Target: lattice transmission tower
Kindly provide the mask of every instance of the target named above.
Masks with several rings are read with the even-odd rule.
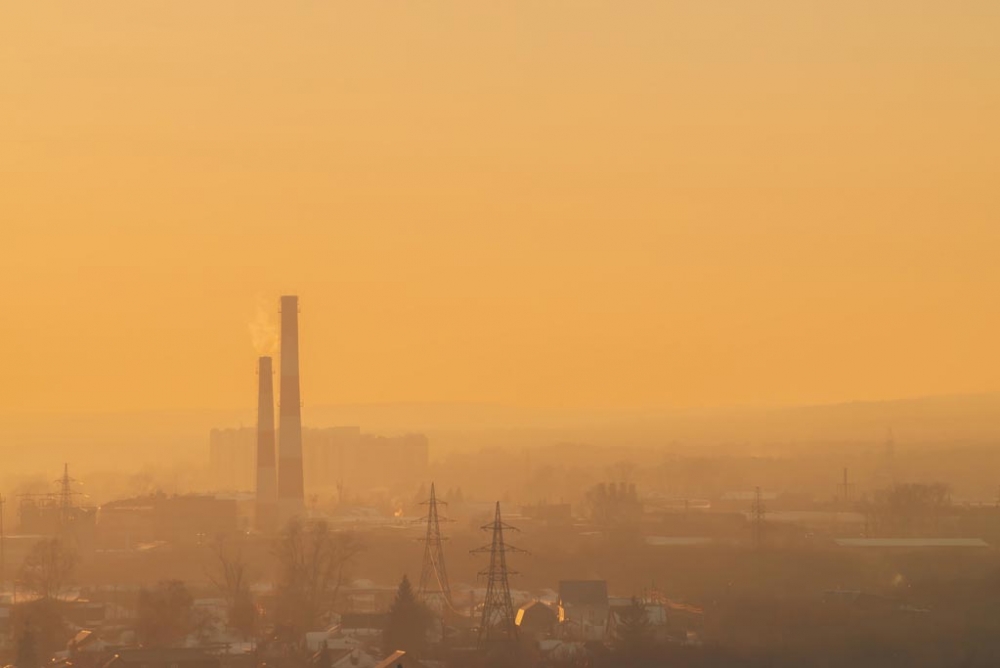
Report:
[[[514,645],[518,637],[509,585],[509,577],[518,573],[507,567],[507,553],[526,553],[524,551],[505,543],[504,531],[518,531],[515,527],[505,524],[501,519],[500,503],[497,501],[494,521],[481,527],[483,531],[492,532],[491,544],[472,551],[474,553],[490,553],[490,562],[488,570],[482,571],[478,574],[486,579],[487,587],[479,629],[478,640],[480,648],[505,644]]]
[[[443,537],[440,528],[440,523],[450,521],[439,516],[438,506],[448,504],[437,500],[434,484],[432,482],[429,500],[422,504],[428,507],[426,536],[422,539],[425,545],[422,570],[418,590],[421,595],[426,598],[442,597],[447,608],[453,607],[450,586],[447,574],[443,549],[443,542],[448,539]]]
[[[62,477],[54,482],[59,484],[58,498],[60,517],[60,523],[65,526],[71,519],[72,512],[74,507],[74,497],[79,494],[73,490],[73,484],[77,482],[74,478],[70,477],[68,471],[68,463],[64,463],[64,471]]]

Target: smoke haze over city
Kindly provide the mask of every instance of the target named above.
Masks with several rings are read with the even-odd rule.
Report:
[[[1000,5],[993,2],[587,2],[40,2],[8,0],[0,12],[0,426],[0,664],[23,668],[444,668],[452,666],[993,666],[1000,660],[1000,346],[1000,197]]]

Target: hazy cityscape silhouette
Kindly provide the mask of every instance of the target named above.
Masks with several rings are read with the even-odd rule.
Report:
[[[0,8],[0,344],[6,352],[0,403],[0,665],[12,668],[325,668],[939,667],[1000,665],[1000,319],[992,315],[999,288],[1000,6],[992,2],[688,3],[645,0],[611,3],[269,3],[8,2]]]

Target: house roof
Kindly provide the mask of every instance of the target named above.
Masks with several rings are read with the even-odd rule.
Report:
[[[711,544],[717,542],[715,538],[709,537],[685,537],[663,536],[646,536],[645,541],[647,545],[656,546],[695,546]]]
[[[313,654],[308,660],[308,664],[313,666],[322,665],[326,663],[331,666],[335,665],[347,656],[351,655],[354,650],[349,648],[345,648],[333,649],[327,648],[324,655],[324,650],[321,649]]]
[[[217,658],[197,648],[144,648],[142,649],[124,649],[118,652],[108,663],[121,662],[128,664],[161,663],[191,663],[218,662]]]
[[[668,620],[667,612],[664,605],[652,603],[643,604],[643,609],[647,622],[652,626],[662,626],[666,624]],[[617,605],[612,607],[611,612],[612,617],[616,623],[621,623],[621,615],[631,606],[631,602],[627,605]]]
[[[547,604],[543,602],[536,599],[529,602],[521,606],[520,609],[522,611],[527,611],[534,608],[539,607],[539,609],[543,609],[548,612],[554,612],[551,607]]]
[[[395,668],[399,667],[406,668],[420,668],[421,664],[416,660],[411,658],[405,651],[398,650],[374,666],[374,668]]]
[[[387,658],[377,664],[376,664],[375,668],[393,668],[393,662],[401,660],[405,655],[405,651],[397,650]]]
[[[71,639],[70,644],[76,647],[80,646],[89,640],[96,638],[91,630],[79,630],[75,636]]]
[[[360,665],[366,666],[373,665],[374,661],[368,654],[359,650],[350,650],[347,653],[334,658],[331,662],[332,668],[353,668]]]
[[[557,639],[546,639],[539,642],[539,650],[548,657],[554,659],[569,659],[585,656],[587,652],[585,645],[580,642],[569,642]]]
[[[607,582],[603,580],[571,580],[559,582],[559,599],[563,604],[578,605],[608,605],[608,597]]]
[[[884,547],[889,548],[893,547],[912,548],[937,547],[988,547],[987,543],[979,538],[845,538],[834,540],[837,545],[843,547]]]
[[[537,600],[533,600],[519,608],[516,614],[515,625],[521,626],[525,618],[528,614],[535,615],[543,615],[551,617],[554,621],[558,617],[558,613],[553,608],[547,604]]]

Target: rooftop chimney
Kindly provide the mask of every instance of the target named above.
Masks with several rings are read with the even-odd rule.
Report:
[[[298,342],[298,296],[281,296],[281,309],[280,408],[278,467],[278,501],[279,521],[283,523],[304,512],[301,411]]]
[[[258,359],[258,381],[259,387],[257,421],[256,500],[256,526],[259,531],[272,532],[277,529],[277,482],[275,440],[274,407],[272,357],[264,356]]]

